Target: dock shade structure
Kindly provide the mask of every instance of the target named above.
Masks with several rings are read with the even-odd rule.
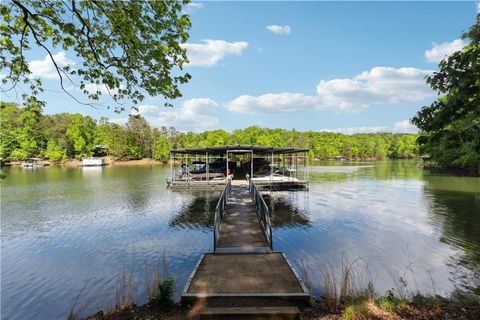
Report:
[[[308,149],[301,149],[285,147],[274,147],[250,145],[229,145],[212,147],[170,150],[171,177],[166,181],[171,188],[222,188],[228,179],[246,181],[251,179],[259,188],[280,189],[304,189],[308,187]]]

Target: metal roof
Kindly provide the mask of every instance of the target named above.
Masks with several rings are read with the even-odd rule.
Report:
[[[221,155],[226,154],[227,151],[232,152],[238,152],[240,153],[253,151],[254,154],[272,154],[270,153],[278,154],[299,153],[308,152],[308,149],[300,149],[284,147],[258,146],[256,145],[229,145],[225,146],[219,146],[202,148],[184,149],[171,150],[170,152],[173,154],[206,154],[207,152],[210,154]]]

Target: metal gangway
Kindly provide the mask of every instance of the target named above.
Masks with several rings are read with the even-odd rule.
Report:
[[[190,304],[198,302],[207,307],[200,311],[200,316],[225,315],[231,316],[238,315],[266,314],[277,316],[290,314],[295,318],[299,317],[298,305],[308,303],[310,294],[298,274],[288,260],[285,254],[273,250],[272,237],[272,230],[269,209],[257,187],[253,182],[241,183],[228,179],[215,208],[214,243],[214,251],[202,255],[187,281],[182,294],[182,302]],[[271,307],[261,307],[267,302]],[[237,304],[242,307],[230,307]]]
[[[245,185],[239,185],[233,200],[229,207],[231,218],[226,221],[224,226],[226,239],[220,239],[221,235],[221,230],[227,208],[228,201],[232,191],[232,181],[228,180],[215,208],[214,229],[214,252],[218,249],[226,250],[225,247],[235,250],[234,248],[244,247],[243,251],[247,250],[246,247],[250,247],[249,249],[255,251],[268,249],[273,250],[272,232],[269,209],[266,203],[254,182],[249,180],[248,187],[248,191],[252,200],[247,202],[245,190]],[[247,242],[243,239],[235,239],[237,235],[246,234],[251,235],[251,241]],[[258,230],[263,234],[263,241],[259,241],[258,236]]]

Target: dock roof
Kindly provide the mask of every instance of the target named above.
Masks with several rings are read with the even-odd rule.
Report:
[[[280,154],[299,153],[308,152],[308,149],[301,149],[285,147],[258,146],[256,145],[227,145],[225,146],[220,146],[201,148],[183,149],[171,150],[170,152],[174,154],[204,154],[208,152],[209,154],[222,155],[227,153],[227,151],[234,152],[248,152],[253,151],[254,154]]]

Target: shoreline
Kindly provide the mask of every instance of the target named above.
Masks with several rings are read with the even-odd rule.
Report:
[[[105,166],[146,166],[161,165],[170,164],[171,160],[162,161],[149,158],[138,159],[132,160],[114,160],[108,157],[105,157],[106,162]],[[48,160],[41,160],[47,166],[62,167],[82,167],[82,161],[77,159],[68,159],[61,161],[57,162],[53,162]],[[365,161],[369,162],[382,161],[413,160],[416,160],[416,158],[406,158],[392,159],[386,158],[382,160],[377,159],[373,158],[359,158],[355,159],[346,159],[342,160],[330,159],[312,159],[309,161],[333,161],[346,162]],[[21,166],[23,161],[11,161],[7,162],[3,162],[1,167],[16,167]],[[179,165],[182,161],[176,161]]]
[[[117,167],[126,166],[152,166],[165,164],[169,164],[169,161],[161,161],[147,158],[135,160],[113,160],[106,157],[106,166],[119,166]],[[82,167],[82,161],[75,159],[69,159],[61,162],[51,162],[47,160],[42,161],[47,165],[45,166],[73,168]],[[11,161],[8,165],[4,165],[4,167],[20,167],[23,161]]]
[[[425,320],[448,319],[475,319],[480,312],[480,300],[474,296],[467,295],[454,298],[416,294],[409,299],[387,294],[376,298],[366,297],[351,298],[334,307],[330,305],[325,297],[313,297],[309,306],[299,307],[302,320],[342,320],[365,319],[390,320]],[[147,303],[143,305],[133,304],[120,309],[105,312],[101,310],[84,318],[73,316],[72,320],[128,320],[167,319],[171,320],[188,319],[197,319],[201,310],[206,306],[201,303],[190,305],[184,305],[180,303],[158,304]]]

